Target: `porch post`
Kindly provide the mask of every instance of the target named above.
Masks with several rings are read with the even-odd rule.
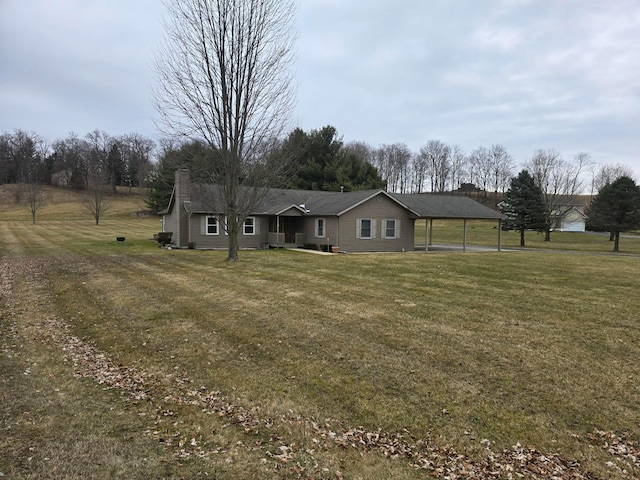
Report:
[[[465,217],[463,225],[463,253],[467,252],[466,251],[467,235],[467,220]]]
[[[429,238],[429,223],[428,219],[425,218],[425,253],[428,252]]]
[[[433,218],[430,218],[429,221],[429,244],[432,245],[432,241],[433,223]]]

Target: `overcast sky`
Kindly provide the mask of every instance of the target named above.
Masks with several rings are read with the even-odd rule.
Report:
[[[375,146],[403,142],[416,152],[429,140],[438,139],[469,152],[480,146],[503,144],[519,164],[526,162],[536,149],[556,149],[568,160],[585,151],[598,163],[623,163],[633,168],[640,180],[640,1],[630,0],[299,0],[296,77],[297,105],[291,124],[307,131],[333,124],[345,141],[363,141]],[[66,137],[71,130],[81,136],[97,128],[113,135],[136,132],[157,140],[151,95],[153,54],[162,38],[162,2],[157,0],[0,0],[0,132],[30,130],[50,140]]]

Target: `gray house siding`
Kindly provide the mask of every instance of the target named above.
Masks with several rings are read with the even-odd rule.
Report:
[[[313,244],[320,246],[329,244],[334,245],[338,245],[337,235],[338,229],[338,217],[329,215],[325,216],[314,216],[305,218],[302,224],[302,231],[306,236],[306,243]],[[324,235],[320,237],[316,236],[316,227],[318,219],[324,219]]]
[[[342,251],[378,252],[411,251],[414,247],[414,224],[415,220],[408,211],[385,195],[379,195],[352,209],[340,216],[339,246]],[[399,238],[389,239],[384,237],[384,220],[396,220],[400,222],[399,229]],[[372,219],[372,238],[357,238],[358,219]]]
[[[224,249],[228,248],[228,236],[220,224],[217,235],[207,235],[205,221],[208,215],[200,214],[195,214],[191,216],[189,223],[189,238],[188,242],[192,242],[197,249]],[[268,218],[263,216],[255,216],[255,235],[244,235],[242,225],[238,237],[238,241],[240,249],[251,248],[260,248],[267,242],[268,234]]]

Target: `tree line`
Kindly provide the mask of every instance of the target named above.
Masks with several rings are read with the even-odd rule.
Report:
[[[21,130],[16,130],[10,134],[6,132],[0,135],[0,183],[29,184],[51,184],[79,189],[86,189],[95,184],[108,185],[114,193],[116,186],[127,186],[131,187],[144,186],[147,179],[154,166],[153,157],[156,146],[154,141],[139,134],[133,133],[117,136],[112,136],[103,131],[95,130],[81,137],[72,132],[65,138],[50,142],[37,134]]]
[[[267,153],[273,164],[278,156],[285,165],[268,183],[273,187],[344,191],[380,188],[399,193],[462,193],[495,207],[515,176],[516,162],[503,145],[496,144],[466,153],[458,145],[449,145],[439,140],[429,140],[416,153],[403,143],[385,144],[375,147],[360,141],[345,143],[333,125],[307,131],[296,128],[283,139],[270,141]],[[37,134],[17,130],[0,135],[0,183],[33,184],[51,184],[85,190],[96,185],[105,185],[113,192],[117,186],[151,186],[147,203],[152,211],[160,211],[166,207],[173,184],[174,171],[178,168],[188,168],[193,171],[195,181],[210,180],[211,165],[220,160],[215,149],[202,142],[180,142],[164,139],[157,143],[137,133],[115,136],[99,130],[90,131],[83,138],[71,132],[66,138],[48,142]],[[528,170],[543,193],[549,216],[561,200],[583,193],[594,195],[604,186],[622,176],[633,177],[633,172],[625,165],[596,165],[585,152],[578,153],[572,160],[565,160],[560,153],[552,149],[538,149],[521,166]],[[21,189],[16,189],[16,201],[20,201]]]

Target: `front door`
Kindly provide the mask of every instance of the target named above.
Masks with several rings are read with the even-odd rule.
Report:
[[[297,232],[297,226],[299,223],[299,219],[294,217],[281,217],[281,226],[282,230],[285,235],[285,243],[295,243],[295,235]]]
[[[285,238],[284,239],[285,243],[291,244],[295,243],[295,235],[301,231],[300,224],[300,219],[297,217],[290,217],[282,216],[278,218],[276,217],[271,217],[269,223],[269,231],[273,233],[283,233]]]

